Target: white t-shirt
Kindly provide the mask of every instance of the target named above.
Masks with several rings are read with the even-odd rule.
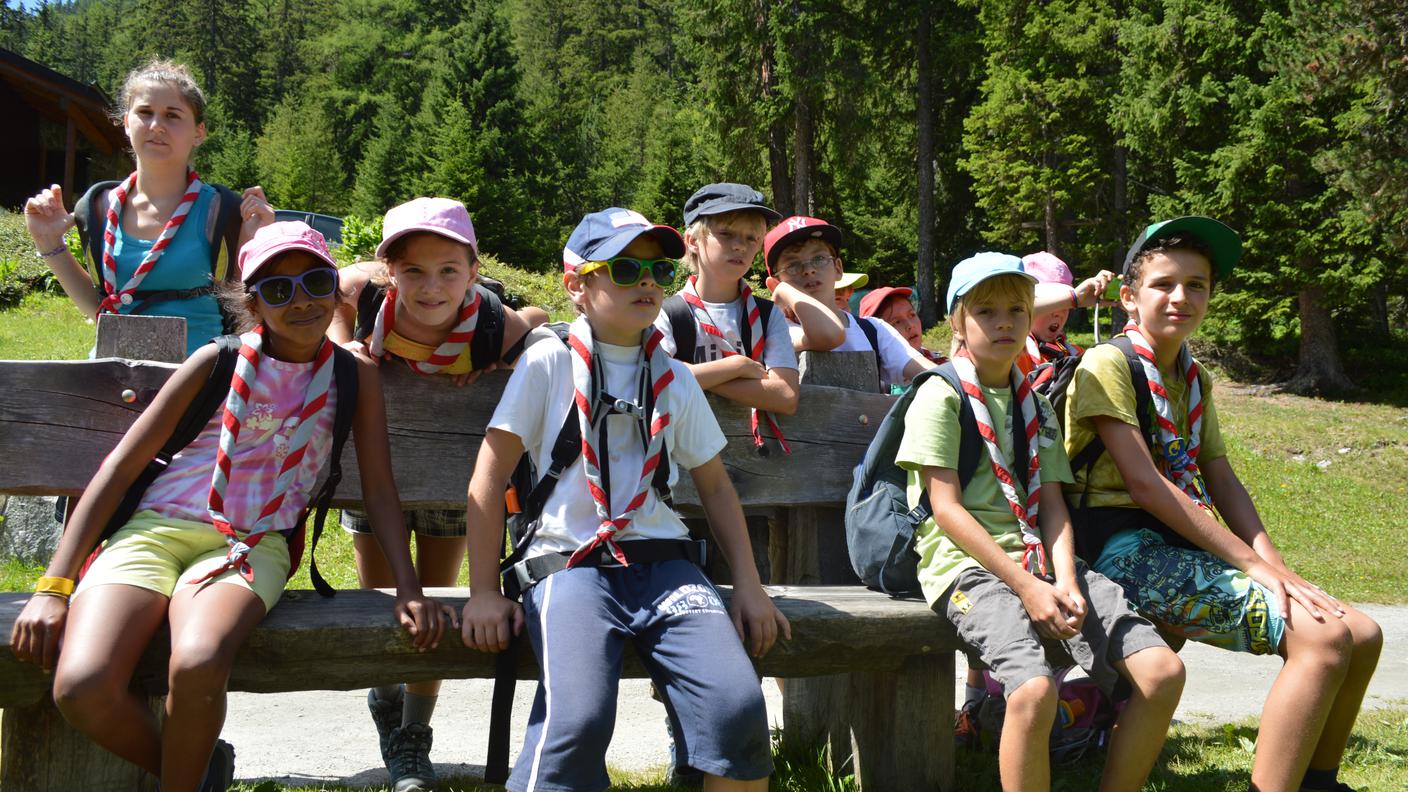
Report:
[[[722,339],[698,328],[699,310],[690,308],[696,319],[696,345],[695,362],[700,363],[722,359],[727,351],[745,354],[739,324],[743,308],[743,297],[725,303],[704,302],[710,321],[724,335]],[[767,324],[762,363],[766,368],[797,369],[798,361],[781,310],[774,305]],[[662,345],[672,357],[676,352],[671,322],[666,312],[661,311],[654,324],[666,335]]]
[[[891,384],[904,384],[904,370],[915,354],[906,340],[890,324],[877,319],[856,317],[848,313],[841,314],[847,325],[845,341],[831,351],[838,352],[853,351],[874,352],[859,322],[868,322],[875,326],[877,339],[879,345],[881,392],[889,393]],[[790,338],[795,342],[803,337],[801,324],[789,321]]]
[[[508,431],[521,439],[541,476],[551,458],[551,451],[573,402],[572,366],[568,348],[555,338],[531,344],[517,363],[488,427]],[[723,449],[727,442],[696,380],[683,363],[671,359],[674,377],[668,388],[671,418],[664,437],[670,460],[669,486],[677,483],[679,466],[691,470],[709,461]],[[564,473],[546,502],[539,529],[526,556],[574,550],[593,537],[600,521],[588,489],[584,461],[580,455]],[[645,451],[636,419],[616,413],[607,417],[608,447],[601,456],[609,467],[613,516],[621,512],[636,493]],[[677,514],[651,491],[626,528],[616,534],[618,540],[688,538],[688,531]],[[623,347],[597,342],[596,351],[604,365],[607,393],[624,398],[635,398],[641,347]]]

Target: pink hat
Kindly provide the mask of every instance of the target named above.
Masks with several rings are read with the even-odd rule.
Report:
[[[1022,258],[1023,268],[1025,272],[1035,277],[1038,283],[1057,283],[1069,286],[1073,285],[1073,275],[1067,264],[1056,256],[1046,251],[1036,252]]]
[[[331,267],[336,268],[336,263],[329,252],[323,234],[300,221],[281,221],[261,227],[241,249],[238,256],[241,279],[248,284],[263,266],[276,256],[289,251],[301,251],[317,257]]]
[[[435,233],[471,247],[477,255],[477,238],[468,212],[462,203],[448,198],[422,197],[399,205],[386,212],[383,224],[383,237],[375,252],[376,257],[385,258],[388,249],[395,240],[407,234],[422,231]]]
[[[881,309],[886,301],[893,297],[908,298],[912,293],[912,289],[905,287],[880,287],[869,291],[859,302],[859,315],[863,317],[870,317],[876,315]]]

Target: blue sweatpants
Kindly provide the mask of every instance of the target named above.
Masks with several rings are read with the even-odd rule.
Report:
[[[598,792],[610,785],[604,758],[613,732],[624,647],[629,638],[663,696],[676,740],[676,764],[740,781],[766,777],[772,770],[766,711],[757,676],[716,590],[694,564],[682,560],[617,567],[574,568],[555,573],[523,595],[530,641],[542,669],[524,744],[506,787],[514,792]]]

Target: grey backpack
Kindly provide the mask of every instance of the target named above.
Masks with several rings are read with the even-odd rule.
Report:
[[[963,392],[957,371],[948,362],[916,375],[908,389],[898,397],[882,421],[861,462],[853,470],[853,482],[846,501],[844,520],[849,554],[854,571],[866,585],[894,596],[918,596],[916,528],[933,515],[927,492],[922,493],[918,505],[910,510],[906,493],[907,472],[894,463],[904,431],[904,418],[920,385],[935,375],[941,377],[961,396],[959,420],[961,429],[958,466],[959,486],[965,489],[986,453],[968,397]],[[1013,421],[1012,447],[1020,481],[1026,481],[1027,442],[1019,421]]]

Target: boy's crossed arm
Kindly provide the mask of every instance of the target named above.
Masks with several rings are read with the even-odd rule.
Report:
[[[719,455],[715,455],[708,462],[689,470],[715,539],[733,574],[733,595],[729,609],[736,629],[746,649],[755,657],[762,657],[770,650],[779,636],[791,640],[790,624],[763,590],[748,539],[746,525],[740,502]]]
[[[1037,630],[1043,637],[1060,640],[1074,637],[1079,631],[1087,610],[1075,579],[1073,545],[1068,519],[1063,507],[1051,517],[1062,518],[1066,525],[1066,531],[1059,531],[1050,548],[1057,575],[1057,585],[1050,584],[1027,572],[998,545],[987,531],[964,507],[957,472],[949,468],[925,466],[920,471],[922,483],[929,494],[936,524],[959,548],[998,578],[1017,594]],[[1059,484],[1053,484],[1055,495],[1043,487],[1043,495],[1060,502]]]
[[[690,366],[703,389],[746,406],[781,415],[795,415],[800,395],[799,372],[796,368],[781,368],[767,369],[759,362],[751,360],[741,355],[735,355],[722,360]],[[747,365],[735,364],[742,372],[713,384],[706,384],[705,380],[699,377],[699,368],[737,360],[746,361]]]

